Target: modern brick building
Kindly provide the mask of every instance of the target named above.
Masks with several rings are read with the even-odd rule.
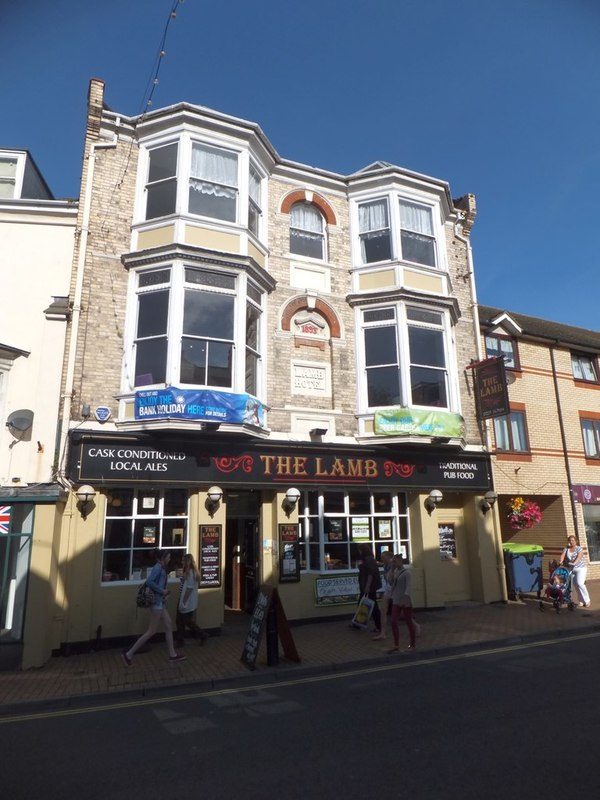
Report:
[[[503,355],[509,380],[510,415],[496,419],[490,426],[490,447],[495,488],[498,494],[498,508],[502,540],[542,545],[544,549],[546,574],[550,560],[559,558],[568,534],[575,534],[583,546],[590,563],[588,577],[600,578],[600,376],[598,358],[600,351],[600,333],[489,306],[479,306],[483,350],[488,357]],[[529,529],[513,530],[507,518],[510,499],[520,496],[538,503],[543,515],[542,521]]]

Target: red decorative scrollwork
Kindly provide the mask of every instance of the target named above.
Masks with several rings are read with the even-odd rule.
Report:
[[[397,463],[389,461],[385,461],[383,467],[385,476],[389,477],[395,474],[408,479],[413,474],[416,465],[410,464]]]
[[[227,473],[231,473],[238,469],[242,469],[245,473],[251,473],[254,459],[248,455],[244,455],[235,458],[229,457],[221,457],[215,459],[215,465],[220,472]]]

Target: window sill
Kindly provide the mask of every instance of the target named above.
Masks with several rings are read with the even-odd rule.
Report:
[[[592,381],[587,381],[575,378],[574,379],[574,384],[576,388],[588,389],[595,390],[600,390],[600,382]]]

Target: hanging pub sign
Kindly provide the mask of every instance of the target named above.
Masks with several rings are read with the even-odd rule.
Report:
[[[299,528],[298,524],[279,524],[279,583],[300,582],[299,538]]]
[[[510,412],[504,357],[495,357],[470,365],[473,370],[475,391],[477,404],[478,418],[483,420],[506,415]]]
[[[219,587],[221,584],[221,537],[222,525],[199,525],[200,551],[199,568],[200,574],[200,587]]]

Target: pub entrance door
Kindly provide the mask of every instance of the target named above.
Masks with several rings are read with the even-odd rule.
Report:
[[[236,491],[227,494],[226,531],[225,551],[226,555],[225,566],[225,605],[232,610],[252,612],[257,592],[260,585],[259,511],[260,493],[253,491]]]

